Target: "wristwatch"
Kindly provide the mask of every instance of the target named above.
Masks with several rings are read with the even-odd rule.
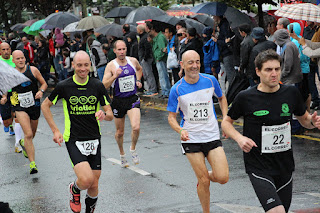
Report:
[[[43,94],[45,91],[46,90],[40,89],[40,90]]]

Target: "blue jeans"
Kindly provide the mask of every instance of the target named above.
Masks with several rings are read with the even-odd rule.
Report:
[[[162,91],[162,95],[169,96],[170,90],[170,83],[168,74],[166,64],[166,62],[162,61],[157,61],[156,64],[157,70],[158,70],[160,85]]]
[[[59,81],[66,79],[68,74],[67,70],[65,69],[64,68],[62,64],[59,64],[60,61],[63,61],[63,57],[61,55],[57,55],[57,56],[53,58],[54,66],[56,71],[58,75]]]
[[[312,101],[316,104],[320,104],[319,94],[315,83],[315,78],[317,74],[318,78],[319,76],[318,66],[313,64],[310,64],[310,72],[308,76],[309,89],[312,97]]]
[[[102,81],[104,74],[104,70],[105,72],[106,65],[102,66],[98,68],[97,69],[97,73],[100,80],[101,81]]]

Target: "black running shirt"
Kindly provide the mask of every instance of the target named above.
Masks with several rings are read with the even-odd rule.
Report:
[[[78,83],[75,79],[75,76],[72,77],[60,82],[53,91],[48,98],[55,105],[59,99],[62,99],[63,106],[65,117],[65,129],[63,137],[67,143],[70,139],[75,140],[91,140],[100,138],[100,125],[98,120],[96,119],[95,114],[100,109],[100,105],[104,106],[109,104],[108,100],[110,100],[108,96],[107,91],[102,83],[97,79],[88,77],[88,81],[83,84]]]
[[[247,173],[252,172],[263,172],[272,175],[286,174],[290,172],[294,171],[294,162],[292,148],[286,151],[273,153],[262,153],[261,150],[262,126],[271,126],[284,124],[292,120],[292,115],[302,116],[307,111],[301,95],[297,88],[290,86],[281,85],[279,90],[274,93],[265,93],[257,90],[257,86],[239,93],[236,97],[228,113],[232,120],[237,120],[241,115],[244,119],[243,135],[251,139],[256,143],[258,147],[253,147],[249,153],[244,153],[244,160]]]

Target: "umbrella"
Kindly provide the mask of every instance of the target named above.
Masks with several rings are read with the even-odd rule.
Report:
[[[23,25],[28,26],[30,26],[37,21],[39,20],[37,19],[31,19],[33,20],[29,20],[23,23]]]
[[[51,32],[51,30],[45,30],[38,33],[40,34],[44,37],[47,38],[48,36]]]
[[[98,28],[94,30],[96,31],[94,32],[96,32],[106,35],[114,36],[119,38],[123,36],[122,27],[123,26],[114,23],[112,24],[106,25]]]
[[[278,10],[275,13],[275,15],[292,19],[296,20],[300,20],[316,22],[320,22],[320,7],[309,3],[298,3],[296,4],[292,4],[288,5],[288,4],[283,6]]]
[[[86,30],[98,28],[108,24],[110,23],[103,17],[99,16],[90,16],[85,18],[84,18],[80,20],[76,29],[82,29]]]
[[[53,13],[46,17],[45,19],[45,23],[46,25],[50,25],[53,27],[57,27],[61,29],[63,29],[69,24],[80,20],[78,17],[71,13],[67,12],[60,12],[56,13]]]
[[[196,20],[202,23],[207,26],[214,27],[214,21],[209,15],[203,14],[196,14],[194,15],[189,16],[191,17],[191,18]]]
[[[245,23],[252,25],[253,23],[250,18],[249,16],[244,13],[243,13],[237,9],[236,9],[232,7],[228,7],[224,15],[228,21],[232,29],[236,28]]]
[[[180,20],[184,20],[186,22],[187,28],[195,28],[198,34],[201,35],[203,30],[205,27],[205,25],[195,20],[188,18],[183,18]]]
[[[29,26],[27,26],[23,29],[23,33],[24,32],[29,35],[34,35],[35,36],[39,34],[39,32],[40,32],[43,30],[31,31]]]
[[[41,20],[40,20],[36,22],[31,25],[29,30],[32,31],[36,31],[40,30],[40,28],[45,22],[45,20],[43,19]]]
[[[151,6],[142,6],[144,7],[139,7],[139,8],[130,12],[125,19],[124,23],[135,23],[138,21],[149,19],[152,19],[158,16],[163,15],[166,13],[162,10],[158,8]]]
[[[26,26],[22,24],[24,23],[18,23],[14,25],[9,28],[13,31],[22,31],[25,27]]]
[[[126,17],[129,13],[135,9],[134,7],[122,6],[120,7],[116,7],[111,10],[106,14],[105,18],[117,18]]]
[[[163,15],[159,16],[152,19],[152,21],[156,21],[168,24],[174,26],[181,20],[173,16],[170,16],[166,14]]]
[[[73,32],[86,31],[83,29],[76,29],[77,26],[79,22],[76,22],[72,23],[68,25],[63,29],[65,30],[62,30],[63,33],[68,32]]]
[[[206,2],[208,3],[203,3],[196,6],[191,9],[190,12],[197,13],[203,13],[212,15],[217,16],[223,16],[227,9],[227,5],[225,3],[219,2]]]
[[[1,60],[0,61],[0,95],[2,95],[6,93],[7,91],[20,84],[27,81],[31,81],[27,77],[18,71],[17,70]]]

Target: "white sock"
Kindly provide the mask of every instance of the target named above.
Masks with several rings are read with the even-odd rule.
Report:
[[[0,124],[4,123],[3,122],[1,115],[0,118]]]
[[[19,146],[19,142],[23,137],[24,139],[24,134],[21,126],[20,123],[15,123],[14,128],[15,133],[15,137],[16,143],[15,141],[15,146]]]

